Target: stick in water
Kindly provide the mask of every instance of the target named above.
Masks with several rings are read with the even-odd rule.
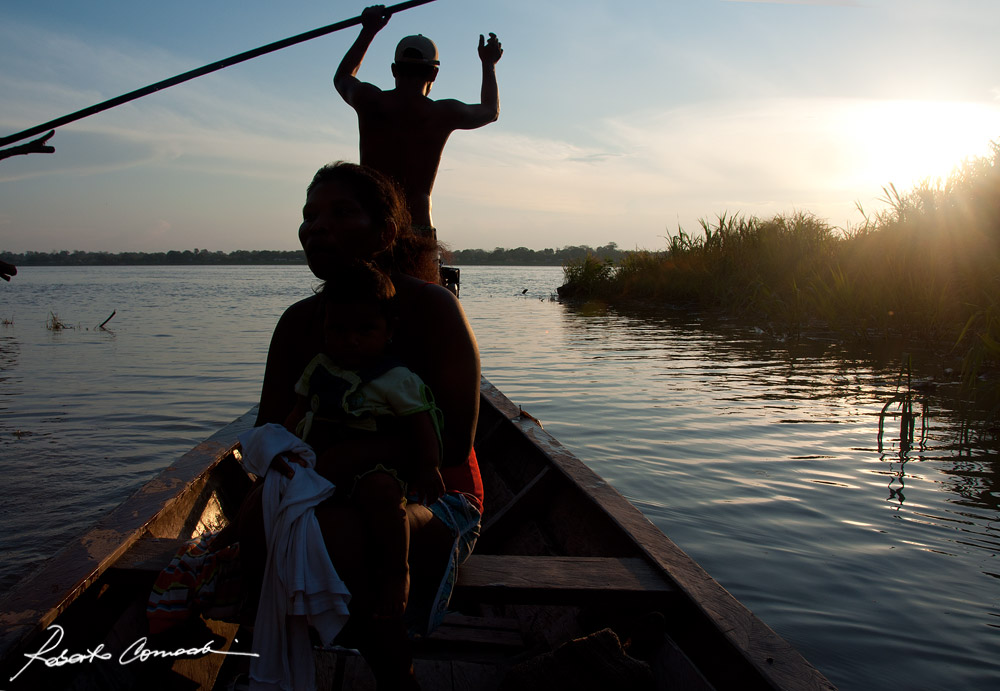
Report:
[[[100,329],[104,329],[105,325],[116,315],[116,310],[113,310],[113,311],[110,316],[101,323],[97,328]]]

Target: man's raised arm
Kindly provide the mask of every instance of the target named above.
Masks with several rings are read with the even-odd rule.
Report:
[[[362,29],[358,37],[343,58],[334,76],[334,85],[344,100],[351,104],[355,88],[361,84],[356,75],[360,68],[368,48],[376,35],[388,22],[390,15],[384,5],[377,5],[366,8],[362,13]]]
[[[475,129],[496,121],[499,116],[499,97],[495,66],[503,52],[496,35],[491,33],[488,42],[480,34],[478,51],[482,64],[481,102],[477,104],[467,104],[451,99],[439,101],[447,114],[447,119],[452,129]]]
[[[503,52],[501,45],[495,34],[490,32],[488,41],[484,41],[484,37],[480,34],[478,51],[482,64],[481,105],[492,113],[492,117],[488,122],[496,121],[499,116],[499,97],[495,66],[502,56]]]

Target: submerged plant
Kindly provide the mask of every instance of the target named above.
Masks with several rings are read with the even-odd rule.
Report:
[[[884,405],[879,416],[878,441],[878,452],[883,454],[883,443],[884,427],[887,417],[899,415],[899,430],[900,456],[904,458],[914,444],[915,436],[915,425],[917,418],[921,418],[921,432],[919,438],[919,448],[923,449],[926,443],[927,429],[927,410],[926,401],[922,401],[922,412],[914,412],[913,406],[914,388],[912,381],[912,357],[905,354],[906,362],[900,373],[901,381],[905,376],[905,387],[902,391],[898,383],[896,393]],[[899,408],[898,413],[890,413],[889,408],[894,404],[898,404]]]
[[[52,312],[50,312],[46,324],[46,328],[52,331],[56,331],[74,328],[65,324]]]
[[[994,297],[989,304],[974,313],[967,322],[956,344],[957,347],[967,344],[967,348],[962,361],[962,381],[965,388],[975,399],[985,403],[988,408],[987,420],[992,421],[1000,417],[1000,382],[995,378],[987,380],[984,373],[993,365],[1000,361],[1000,305]]]

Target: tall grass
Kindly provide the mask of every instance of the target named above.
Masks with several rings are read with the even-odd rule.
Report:
[[[909,339],[956,343],[966,350],[967,377],[971,382],[985,366],[1000,359],[1000,142],[993,142],[991,155],[965,160],[943,181],[924,181],[907,193],[889,185],[883,189],[886,210],[869,216],[859,205],[863,220],[858,226],[838,229],[808,213],[775,216],[769,219],[723,214],[711,222],[701,219],[701,234],[678,233],[668,236],[665,250],[632,252],[616,265],[593,258],[564,267],[567,285],[586,283],[586,295],[612,301],[632,299],[696,305],[767,321],[777,328],[792,332],[819,326],[867,339],[897,334]]]
[[[564,268],[564,277],[572,298],[588,298],[608,294],[615,279],[615,274],[612,260],[606,258],[600,259],[593,252],[588,252],[582,259],[570,260]]]
[[[568,264],[564,273],[568,286],[586,280],[585,294],[613,300],[637,298],[696,304],[703,307],[724,307],[730,311],[795,322],[807,318],[801,287],[827,263],[834,247],[835,235],[830,227],[810,214],[802,213],[763,220],[753,217],[721,215],[714,223],[701,220],[703,236],[692,236],[682,230],[669,238],[666,251],[638,251],[630,253],[616,266],[601,264],[599,272],[595,266],[596,258]]]

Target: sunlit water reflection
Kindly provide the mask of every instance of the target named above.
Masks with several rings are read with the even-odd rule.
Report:
[[[927,406],[925,438],[904,452],[899,443],[899,405],[890,405],[880,450],[879,413],[899,390],[900,354],[878,359],[829,342],[783,343],[740,326],[704,323],[689,315],[572,308],[549,299],[561,277],[560,269],[465,267],[461,299],[478,337],[485,375],[640,508],[659,527],[843,689],[984,689],[1000,687],[1000,601],[997,528],[1000,483],[994,451],[960,447],[958,423],[942,390],[914,396],[914,410]],[[184,451],[256,401],[270,331],[283,308],[306,293],[315,282],[303,267],[26,269],[0,291],[0,341],[1,545],[5,556],[0,582],[5,588]],[[77,329],[51,332],[44,327],[50,310]],[[111,332],[93,330],[114,309]]]

